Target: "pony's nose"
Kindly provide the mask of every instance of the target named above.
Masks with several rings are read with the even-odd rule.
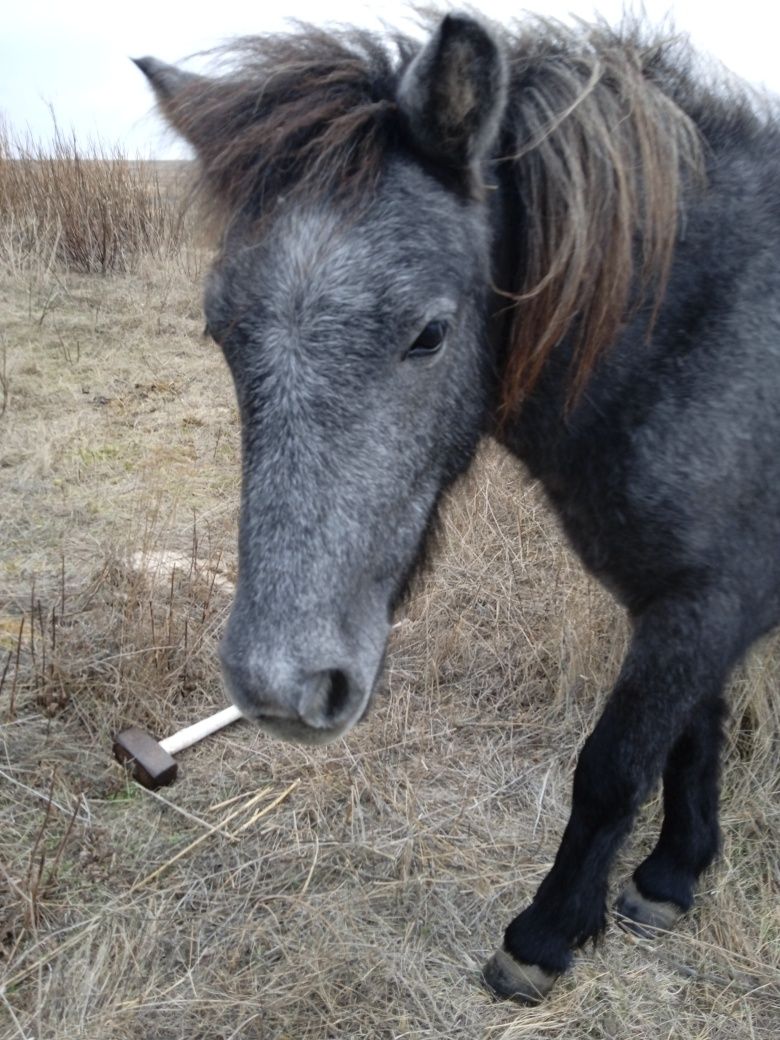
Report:
[[[344,667],[305,668],[285,666],[277,662],[261,662],[255,659],[248,662],[233,651],[228,641],[223,641],[220,650],[223,675],[232,698],[244,714],[262,723],[266,721],[280,721],[324,731],[339,729],[347,722],[363,699],[361,688]]]

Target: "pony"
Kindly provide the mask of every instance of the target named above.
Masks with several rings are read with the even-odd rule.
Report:
[[[629,881],[616,904],[625,923],[641,934],[669,927],[692,906],[697,880],[718,853],[719,762],[726,680],[753,642],[780,620],[780,125],[774,105],[700,66],[685,41],[651,33],[643,24],[567,26],[538,18],[507,30],[456,12],[430,21],[426,39],[309,27],[236,41],[220,74],[198,75],[149,57],[137,60],[167,120],[195,149],[205,201],[220,238],[203,296],[207,330],[222,349],[234,381],[243,434],[238,586],[219,651],[226,689],[239,708],[273,736],[316,745],[343,736],[365,715],[378,681],[393,613],[423,559],[443,494],[468,467],[482,438],[497,438],[541,483],[579,557],[625,606],[634,628],[619,678],[575,765],[570,818],[552,868],[483,970],[490,991],[529,1003],[543,998],[581,945],[604,931],[609,867],[643,800],[662,778],[664,818],[657,844]]]

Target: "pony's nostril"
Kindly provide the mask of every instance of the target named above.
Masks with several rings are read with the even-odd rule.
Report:
[[[345,673],[337,669],[332,669],[329,673],[329,688],[327,693],[326,712],[329,719],[336,719],[341,715],[348,702],[349,696],[349,682]]]
[[[309,725],[321,729],[337,728],[344,720],[349,711],[352,690],[348,674],[340,669],[329,669],[312,674],[304,683],[299,709],[300,718]]]

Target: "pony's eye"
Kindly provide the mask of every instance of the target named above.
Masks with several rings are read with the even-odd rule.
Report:
[[[445,340],[449,325],[443,320],[435,320],[428,323],[412,344],[405,357],[424,357],[433,355],[440,349]]]

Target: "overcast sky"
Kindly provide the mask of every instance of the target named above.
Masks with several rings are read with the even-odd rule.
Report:
[[[0,36],[0,110],[16,129],[30,128],[38,137],[46,137],[50,125],[47,104],[51,102],[63,127],[73,128],[81,140],[97,137],[108,143],[119,142],[128,152],[163,157],[178,153],[152,112],[150,95],[142,77],[127,57],[151,54],[172,62],[236,35],[283,28],[285,16],[314,21],[339,21],[377,27],[380,18],[391,24],[404,25],[405,6],[392,0],[378,5],[351,0],[296,0],[288,6],[237,0],[178,3],[162,0],[135,0],[114,4],[106,0],[4,0]],[[644,7],[654,22],[670,12],[678,29],[688,31],[697,45],[752,82],[762,84],[780,94],[780,63],[777,57],[780,10],[767,0],[734,0],[721,4],[699,0],[646,0]],[[570,13],[587,17],[597,10],[614,22],[624,6],[619,0],[532,0],[527,9],[563,17]],[[523,7],[503,0],[478,0],[472,5],[499,21],[518,15]]]

